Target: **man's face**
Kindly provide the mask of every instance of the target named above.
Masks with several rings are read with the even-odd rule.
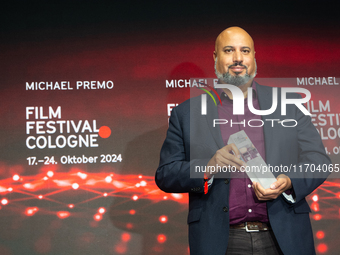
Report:
[[[222,81],[226,83],[231,84],[238,86],[245,84],[254,78],[256,74],[256,69],[255,54],[253,42],[251,38],[244,30],[239,29],[235,29],[230,31],[227,30],[221,33],[217,39],[216,44],[214,55],[215,61],[215,71],[218,78]]]

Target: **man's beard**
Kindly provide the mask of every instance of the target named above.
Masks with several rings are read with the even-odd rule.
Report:
[[[257,68],[256,61],[254,58],[255,66],[255,70],[254,74],[250,75],[248,73],[248,68],[240,63],[235,63],[232,65],[228,66],[228,71],[225,73],[221,74],[221,73],[217,71],[216,66],[217,61],[217,57],[216,56],[215,63],[215,73],[218,79],[222,82],[226,84],[232,84],[230,85],[240,86],[246,84],[247,82],[255,77],[257,73]],[[246,74],[242,75],[243,76],[236,74],[238,75],[232,76],[229,72],[229,68],[233,67],[234,66],[241,66],[246,68]]]

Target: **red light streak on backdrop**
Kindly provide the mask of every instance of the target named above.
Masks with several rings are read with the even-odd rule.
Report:
[[[39,174],[32,175],[14,174],[8,178],[0,180],[0,218],[14,216],[18,219],[37,217],[42,220],[49,219],[52,225],[55,220],[64,221],[68,219],[86,219],[86,228],[98,228],[101,221],[110,218],[118,228],[128,231],[137,232],[150,231],[149,226],[155,226],[157,222],[163,226],[150,235],[154,240],[148,240],[155,245],[149,249],[160,254],[166,251],[169,240],[172,248],[177,250],[182,244],[177,242],[178,248],[171,245],[174,241],[163,232],[172,229],[182,229],[180,233],[186,233],[185,224],[181,223],[175,218],[177,213],[172,210],[168,210],[159,214],[156,211],[152,213],[152,207],[162,202],[166,202],[172,207],[177,203],[180,212],[185,212],[187,208],[187,194],[169,194],[159,190],[154,181],[154,177],[137,174],[124,175],[111,172],[90,173],[78,168],[73,168],[68,172],[58,172],[57,166],[42,167]],[[129,254],[135,241],[128,232],[123,232],[120,241],[113,245],[111,254]],[[35,242],[35,250],[39,253],[47,253],[52,251],[53,241],[43,236]],[[181,250],[188,251],[186,245]],[[78,242],[87,242],[87,239]]]
[[[128,198],[135,201],[139,199],[148,199],[156,202],[166,200],[171,200],[183,204],[187,203],[187,194],[179,194],[175,193],[169,194],[165,193],[158,188],[154,182],[154,176],[132,175],[123,175],[112,173],[88,173],[74,167],[69,173],[61,173],[49,171],[48,172],[30,176],[20,176],[16,174],[11,178],[4,179],[0,180],[0,193],[3,197],[1,201],[2,205],[13,204],[19,205],[21,201],[36,199],[37,200],[47,200],[62,205],[65,209],[70,208],[69,203],[63,202],[64,198],[74,196],[77,198],[84,191],[93,193],[93,197],[76,203],[77,199],[72,204],[72,208],[77,207],[84,203],[98,198],[115,196]],[[100,208],[98,212],[105,213],[105,208]],[[20,212],[19,206],[14,210]],[[79,191],[78,194],[73,191],[75,190]]]
[[[93,201],[104,198],[109,199],[113,197],[122,199],[119,203],[135,202],[139,200],[146,200],[156,203],[163,201],[171,201],[185,206],[187,202],[187,194],[167,194],[157,188],[153,176],[133,175],[124,175],[111,172],[88,173],[78,168],[73,168],[68,172],[57,172],[56,168],[49,170],[44,167],[44,172],[35,175],[27,176],[16,174],[9,178],[0,180],[1,207],[0,212],[1,218],[7,215],[20,214],[28,217],[48,215],[53,215],[57,218],[62,219],[77,217],[87,218],[90,225],[95,226],[95,222],[101,221],[112,208],[106,208],[105,204],[96,208],[87,205]],[[313,213],[311,219],[316,222],[339,219],[340,184],[335,179],[327,181],[308,197]],[[332,231],[319,224],[318,229],[314,229],[316,240],[316,248],[319,253],[325,254],[334,243],[325,238],[328,234],[331,235]],[[115,246],[115,252],[125,255],[128,250],[127,246],[131,238],[129,234],[125,232],[120,243]],[[164,214],[156,215],[151,221],[163,224],[171,223],[171,218]],[[122,227],[129,231],[137,227],[138,222],[132,220],[131,222],[121,222]],[[135,208],[119,212],[132,217],[137,215],[140,208],[136,206]],[[160,233],[155,237],[159,245],[167,241],[167,235]],[[155,246],[155,250],[163,251],[160,246]],[[27,206],[27,201],[30,201],[30,206]],[[44,201],[49,202],[47,207]],[[114,207],[120,207],[117,203]]]
[[[87,173],[82,170],[74,167],[70,172],[57,172],[49,171],[30,176],[20,176],[16,174],[11,178],[4,179],[0,180],[0,184],[1,204],[7,208],[11,205],[20,205],[20,202],[30,200],[47,200],[63,206],[70,209],[80,206],[82,204],[95,199],[105,197],[124,197],[135,201],[139,199],[147,199],[156,202],[167,200],[171,200],[181,204],[187,204],[187,194],[172,193],[170,194],[161,191],[154,182],[154,176],[132,175],[125,175],[112,173]],[[336,203],[340,198],[340,183],[335,179],[331,181],[327,181],[309,196],[309,201],[312,202],[311,206],[314,211],[317,211],[321,208],[323,218],[328,219],[339,218],[339,211]],[[84,191],[94,193],[93,197],[79,202],[75,199],[74,203],[64,203],[65,199],[69,200],[73,195],[76,198]],[[101,207],[96,211],[101,214],[106,212],[105,207]],[[167,222],[167,217],[163,215],[158,218],[162,222]],[[13,210],[20,213],[19,207],[13,207]],[[37,211],[38,207],[27,209],[31,211]],[[136,214],[134,210],[129,210],[130,215]],[[75,189],[79,193],[74,193]]]

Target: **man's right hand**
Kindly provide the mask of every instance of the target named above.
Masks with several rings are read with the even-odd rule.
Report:
[[[241,157],[238,149],[234,143],[225,146],[216,152],[212,158],[210,160],[207,165],[208,166],[212,166],[216,167],[218,165],[222,167],[225,166],[236,167],[237,170],[241,170],[241,166],[246,166],[246,164],[239,158]],[[208,173],[207,172],[207,177],[210,178],[213,173],[212,174]]]

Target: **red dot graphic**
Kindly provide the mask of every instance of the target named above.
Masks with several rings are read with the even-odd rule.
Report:
[[[326,244],[322,243],[317,246],[317,251],[321,253],[326,253],[328,250],[328,246]]]
[[[316,237],[319,239],[323,239],[325,237],[325,233],[322,231],[317,231],[316,233]]]
[[[99,128],[99,136],[103,138],[108,138],[111,134],[111,129],[107,126],[103,126]]]
[[[160,243],[164,243],[167,239],[166,235],[162,234],[159,234],[157,237],[157,241]]]

